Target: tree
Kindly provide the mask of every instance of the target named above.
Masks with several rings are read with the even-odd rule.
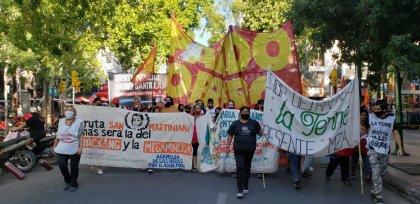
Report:
[[[326,2],[322,1],[313,2],[306,0],[296,0],[293,5],[291,14],[294,24],[298,31],[307,28],[312,28],[315,32],[312,36],[313,41],[319,45],[327,48],[332,47],[333,42],[338,41],[338,46],[341,52],[341,62],[354,63],[360,71],[362,64],[367,64],[370,75],[367,79],[379,80],[375,82],[379,84],[382,73],[387,72],[389,68],[394,68],[395,74],[397,78],[397,90],[400,90],[401,81],[400,73],[403,71],[411,73],[411,77],[415,78],[419,77],[420,68],[419,64],[420,60],[419,53],[420,31],[420,1],[416,0],[387,1],[373,0],[363,1],[359,0],[355,1],[343,1],[335,0]],[[397,113],[397,121],[401,135],[402,110],[399,106]],[[401,100],[397,98],[397,106],[401,105]],[[401,93],[397,91],[397,97],[400,97]]]
[[[165,63],[169,53],[170,41],[170,35],[169,22],[171,11],[175,14],[178,21],[189,34],[193,36],[192,28],[198,28],[201,15],[204,11],[208,12],[213,0],[146,0],[142,1],[126,0],[115,0],[111,1],[96,1],[91,3],[90,8],[91,10],[87,18],[92,30],[100,39],[104,46],[109,47],[125,70],[129,70],[137,68],[148,55],[154,43],[157,43],[157,55],[158,63]]]
[[[267,32],[279,29],[286,21],[290,20],[290,14],[292,7],[293,0],[283,0],[279,1],[273,0],[264,1],[252,0],[248,1],[236,0],[232,0],[231,5],[233,18],[235,22],[241,22],[240,26],[246,29]],[[297,34],[295,31],[296,37],[296,42],[300,65],[304,67],[321,52],[321,47],[313,42],[311,37],[314,32],[312,29],[301,29]]]

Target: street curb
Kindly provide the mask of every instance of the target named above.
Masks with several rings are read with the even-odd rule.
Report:
[[[420,193],[415,187],[408,183],[391,174],[387,173],[384,178],[385,183],[384,181],[385,186],[389,188],[397,193],[404,198],[413,203],[420,204]]]

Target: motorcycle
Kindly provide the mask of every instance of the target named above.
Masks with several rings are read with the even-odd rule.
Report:
[[[14,174],[17,178],[22,179],[25,177],[25,173],[24,175],[20,170],[15,167],[16,163],[24,167],[33,165],[30,160],[24,159],[28,156],[25,154],[31,154],[26,151],[22,149],[31,144],[33,143],[33,139],[28,137],[19,137],[5,142],[0,142],[0,165],[5,168],[6,168]],[[2,168],[0,168],[0,176],[2,173]]]
[[[38,146],[39,144],[40,153],[36,155],[37,159],[46,161],[50,164],[54,165],[58,163],[58,156],[54,151],[54,146],[53,148],[54,142],[54,141],[56,138],[55,130],[53,128],[49,128],[47,129],[46,130],[46,137],[45,137],[40,140]]]
[[[15,163],[16,167],[23,172],[29,172],[34,168],[36,163],[38,163],[44,167],[48,170],[52,170],[50,169],[54,168],[50,165],[58,163],[58,157],[53,150],[53,145],[56,138],[55,134],[52,130],[46,129],[47,136],[43,138],[36,144],[35,143],[28,145],[26,145],[24,149],[20,151],[20,159],[24,160]],[[24,164],[30,163],[31,165],[21,165],[23,161]]]

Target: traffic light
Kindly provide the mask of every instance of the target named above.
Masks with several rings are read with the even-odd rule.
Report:
[[[80,87],[81,83],[81,81],[79,81],[78,77],[78,73],[77,71],[73,71],[71,72],[72,82],[72,86],[77,88]]]
[[[333,69],[330,74],[329,79],[330,77],[330,82],[331,86],[336,87],[338,84],[338,77],[337,70],[335,69]]]
[[[67,88],[67,84],[66,81],[61,80],[59,84],[58,92],[61,93],[65,93]]]

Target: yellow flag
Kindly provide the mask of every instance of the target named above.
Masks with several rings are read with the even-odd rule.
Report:
[[[131,80],[132,83],[138,85],[143,83],[147,81],[154,72],[155,63],[156,57],[156,45],[154,45],[149,55],[146,59],[133,76]]]

